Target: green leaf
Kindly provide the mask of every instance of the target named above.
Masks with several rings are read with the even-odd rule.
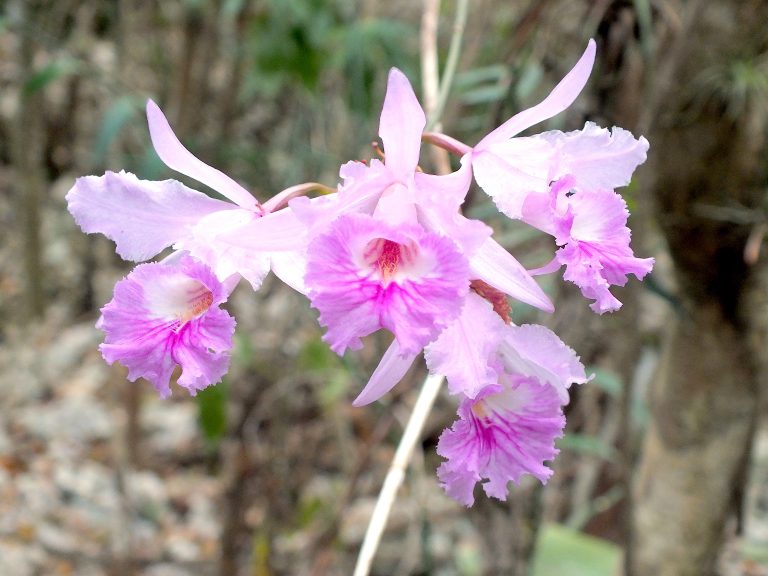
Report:
[[[469,70],[457,73],[454,83],[454,86],[458,92],[465,89],[473,88],[481,84],[490,83],[496,84],[505,82],[508,78],[507,66],[499,64],[487,66],[474,68]]]
[[[624,386],[621,377],[613,371],[596,368],[587,368],[586,373],[595,375],[591,383],[599,388],[611,396],[616,397],[620,396]]]
[[[539,533],[532,573],[533,576],[612,576],[617,573],[620,563],[621,552],[618,547],[608,542],[556,524],[543,525]]]
[[[490,85],[480,87],[464,92],[460,98],[463,103],[467,105],[485,104],[503,99],[506,95],[507,91],[506,87],[502,85]]]
[[[541,82],[544,74],[540,63],[536,60],[531,60],[523,69],[515,85],[515,95],[518,101],[525,101],[532,96],[534,92]]]
[[[213,445],[217,444],[225,434],[227,429],[227,408],[228,388],[225,382],[220,383],[220,384],[206,388],[198,392],[196,397],[198,408],[198,419],[200,426],[207,441]]]
[[[94,143],[92,157],[92,161],[95,166],[101,166],[105,163],[107,154],[112,144],[118,137],[127,124],[135,118],[140,107],[139,103],[135,98],[124,96],[117,100],[108,108],[104,114],[99,132]]]
[[[594,436],[576,433],[569,433],[557,441],[558,448],[582,454],[596,456],[610,461],[616,457],[616,449],[598,437]]]
[[[319,373],[325,373],[332,369],[337,369],[341,366],[338,358],[323,341],[318,338],[313,338],[305,343],[300,353],[300,366],[307,371]]]
[[[31,74],[24,84],[22,92],[24,97],[28,97],[33,94],[44,89],[49,84],[57,79],[78,73],[82,70],[82,64],[79,60],[69,57],[63,57],[47,64],[37,71]]]

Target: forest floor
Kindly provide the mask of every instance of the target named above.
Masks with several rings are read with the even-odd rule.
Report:
[[[0,576],[66,575],[89,576],[133,574],[148,576],[217,575],[225,481],[205,463],[206,446],[198,424],[197,403],[180,393],[168,401],[160,401],[144,382],[132,385],[142,389],[139,420],[144,466],[132,465],[126,393],[128,386],[121,369],[106,367],[97,350],[101,335],[90,320],[65,326],[53,316],[33,329],[10,331],[0,350]],[[418,512],[426,509],[430,523],[440,529],[428,535],[433,574],[479,574],[482,568],[480,536],[458,506],[443,496],[433,475],[425,474],[417,484],[407,485],[391,520],[378,565],[396,575],[415,573],[424,535]],[[730,538],[722,562],[722,576],[762,576],[768,572],[768,430],[762,429],[757,441],[744,533]],[[353,498],[343,514],[338,546],[344,568],[321,573],[344,573],[353,559],[373,505],[374,488],[370,495]],[[307,567],[308,558],[300,558],[314,532],[309,521],[306,529],[280,535],[271,554],[279,558],[287,575],[292,561]],[[391,448],[382,448],[364,482],[373,487],[380,478]],[[337,480],[317,475],[305,493],[323,497]],[[254,524],[258,524],[259,510],[248,510]],[[255,558],[250,573],[261,575]]]

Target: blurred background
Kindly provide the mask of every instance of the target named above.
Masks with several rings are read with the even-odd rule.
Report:
[[[524,481],[504,504],[481,496],[469,511],[444,496],[435,478],[437,437],[456,415],[453,398],[440,396],[398,498],[372,573],[383,575],[768,575],[768,435],[760,420],[768,363],[768,269],[764,252],[767,225],[768,1],[598,0],[469,0],[467,20],[461,19],[460,1],[254,0],[5,0],[0,19],[0,575],[193,575],[350,574],[383,478],[424,375],[420,365],[384,400],[360,410],[350,405],[386,347],[386,338],[371,337],[365,350],[339,359],[321,343],[315,313],[303,298],[270,277],[257,294],[242,285],[229,302],[238,324],[231,370],[223,383],[192,398],[177,388],[170,400],[160,401],[148,382],[127,383],[122,367],[107,367],[96,350],[102,335],[93,326],[115,283],[130,270],[106,238],[81,234],[67,212],[64,197],[77,176],[124,169],[146,179],[181,178],[161,164],[149,142],[143,108],[149,96],[161,104],[178,136],[197,156],[232,176],[262,200],[303,180],[335,185],[340,163],[372,157],[388,68],[401,67],[420,94],[424,12],[437,18],[436,46],[442,67],[457,23],[464,31],[463,47],[442,121],[446,132],[471,144],[511,115],[539,101],[574,64],[591,36],[598,42],[598,59],[589,84],[571,109],[534,130],[581,128],[585,120],[624,127],[651,140],[650,158],[623,193],[631,209],[634,253],[658,259],[652,277],[615,291],[625,307],[613,315],[596,317],[576,289],[550,276],[541,280],[558,307],[551,317],[515,305],[514,321],[546,323],[575,349],[596,379],[574,392],[553,478],[546,487]],[[541,266],[552,256],[552,240],[502,220],[484,194],[471,192],[465,211],[492,223],[502,243],[529,267]],[[425,145],[421,163],[434,170]]]

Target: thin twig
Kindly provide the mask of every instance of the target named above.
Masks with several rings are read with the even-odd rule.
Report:
[[[367,529],[354,572],[354,576],[368,576],[377,549],[396,496],[398,490],[403,481],[408,464],[415,446],[421,435],[425,422],[439,391],[443,381],[443,376],[437,375],[429,375],[426,379],[417,399],[401,440],[387,474]]]
[[[428,118],[434,123],[438,120],[432,117],[436,109],[439,97],[439,77],[437,47],[437,36],[440,4],[440,0],[424,0],[424,9],[421,22],[420,37],[420,45],[422,84],[424,103]]]
[[[440,86],[437,43],[440,0],[424,0],[424,9],[422,17],[420,35],[422,82],[425,108],[428,121],[428,126],[437,131],[443,131],[439,116],[435,113],[437,109],[440,95]],[[450,158],[445,150],[432,147],[429,151],[437,173],[446,174],[451,172]]]
[[[431,128],[431,124],[440,121],[453,81],[458,64],[462,46],[464,30],[466,26],[468,11],[468,0],[458,0],[456,7],[456,11],[447,61],[440,84],[439,98],[430,118],[430,123],[427,128]]]

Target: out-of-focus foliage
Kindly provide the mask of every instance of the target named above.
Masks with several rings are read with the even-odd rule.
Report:
[[[540,534],[532,572],[533,576],[611,576],[616,574],[619,566],[621,553],[619,548],[605,541],[584,534],[578,531],[558,525],[550,524],[543,527]]]
[[[249,27],[248,49],[253,57],[253,65],[244,86],[244,95],[246,99],[257,93],[274,98],[286,90],[294,90],[299,87],[314,94],[330,75],[339,84],[341,95],[353,112],[370,115],[374,103],[381,99],[373,89],[380,84],[382,65],[402,67],[409,73],[413,72],[413,46],[408,42],[403,42],[403,38],[415,38],[417,32],[412,23],[377,17],[360,17],[357,8],[348,2],[317,0],[270,0],[261,4]]]

